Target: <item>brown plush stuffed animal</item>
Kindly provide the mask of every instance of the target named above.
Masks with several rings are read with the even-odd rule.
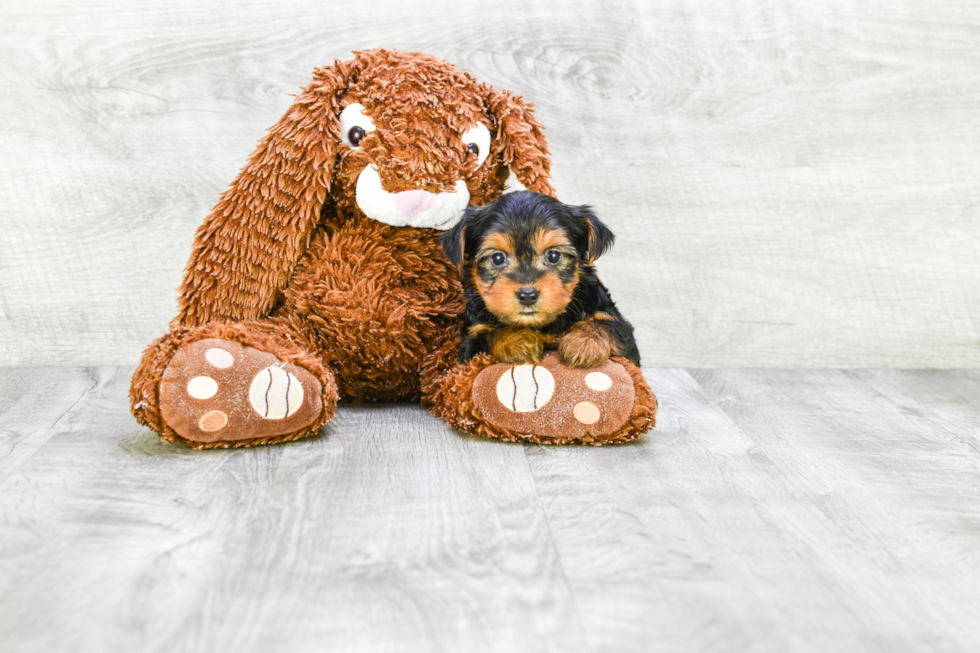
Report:
[[[638,369],[623,360],[612,360],[596,371],[567,369],[548,357],[538,366],[497,365],[484,354],[463,365],[458,356],[462,291],[457,270],[446,260],[438,242],[441,232],[454,226],[469,203],[481,205],[501,195],[510,171],[529,189],[553,196],[545,138],[526,101],[477,82],[444,62],[425,54],[372,50],[320,70],[258,147],[196,234],[171,331],[148,347],[132,380],[131,401],[135,418],[167,440],[202,448],[247,446],[291,440],[313,433],[333,416],[337,401],[422,400],[452,425],[471,433],[508,440],[599,443],[631,440],[653,426],[656,402]],[[536,396],[526,409],[525,393]]]

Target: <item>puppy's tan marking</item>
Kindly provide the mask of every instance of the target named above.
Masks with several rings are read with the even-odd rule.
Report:
[[[553,248],[560,248],[571,247],[572,245],[565,232],[561,230],[538,230],[531,239],[532,245],[539,255],[548,249]]]
[[[511,237],[501,232],[493,232],[486,237],[483,242],[481,248],[481,252],[485,250],[499,250],[509,255],[513,254],[514,248],[514,242]]]
[[[488,338],[493,356],[500,362],[515,364],[536,363],[540,362],[545,347],[546,339],[542,334],[534,330],[515,327],[507,327],[493,332]]]
[[[476,273],[476,286],[488,309],[499,319],[506,324],[521,323],[521,311],[525,308],[516,300],[516,292],[523,285],[505,276],[499,276],[491,282],[484,282]]]
[[[551,322],[564,311],[570,302],[579,278],[576,272],[574,283],[566,284],[555,271],[548,271],[540,278],[535,285],[539,291],[540,295],[535,307],[539,311],[534,321],[534,325],[542,326]]]
[[[617,320],[617,318],[607,313],[599,311],[592,316],[592,319],[598,323],[607,322],[613,322]],[[611,355],[622,356],[626,355],[619,343],[616,339],[610,337],[611,347]]]
[[[469,337],[474,338],[478,337],[482,334],[486,334],[493,331],[493,327],[488,324],[477,324],[472,326],[468,329],[468,333]]]
[[[576,323],[576,324],[560,338],[558,348],[559,354],[563,363],[572,368],[587,369],[598,367],[609,358],[612,352],[612,340],[607,331],[592,319]]]

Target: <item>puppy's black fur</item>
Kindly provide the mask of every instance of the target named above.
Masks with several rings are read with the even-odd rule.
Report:
[[[480,353],[492,353],[494,333],[507,328],[516,329],[527,328],[539,332],[549,345],[558,342],[576,326],[593,325],[608,336],[612,354],[623,356],[639,367],[640,358],[630,323],[622,316],[611,299],[608,290],[598,279],[593,262],[613,245],[614,235],[595,215],[590,207],[566,205],[551,197],[536,192],[524,191],[507,194],[483,207],[468,206],[461,221],[451,230],[443,235],[441,243],[447,258],[461,270],[466,302],[460,358],[464,363]],[[545,324],[527,325],[494,313],[488,307],[478,285],[488,294],[500,281],[506,285],[496,288],[497,296],[509,297],[512,289],[547,293],[552,287],[572,294],[565,308]],[[542,234],[561,237],[555,232],[563,232],[569,244],[561,248],[562,264],[550,265],[549,260],[559,255],[536,252],[534,243],[542,242]],[[493,260],[487,261],[486,243],[512,243],[512,251],[504,254],[511,262],[495,266]],[[553,275],[551,284],[546,283],[548,274]],[[560,279],[561,285],[554,281],[554,274]]]

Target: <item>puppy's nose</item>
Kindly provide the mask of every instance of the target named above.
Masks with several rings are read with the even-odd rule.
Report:
[[[539,291],[533,287],[525,287],[520,289],[516,293],[517,299],[522,305],[529,306],[533,305],[539,299]]]

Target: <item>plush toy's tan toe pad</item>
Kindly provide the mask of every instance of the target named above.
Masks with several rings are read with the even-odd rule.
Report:
[[[632,379],[624,367],[609,359],[598,368],[585,370],[568,368],[562,364],[555,352],[547,352],[539,365],[494,364],[481,371],[473,383],[473,401],[483,418],[492,425],[514,432],[562,442],[598,441],[622,428],[629,418],[635,402],[635,390]]]
[[[160,403],[161,413],[166,422],[176,433],[194,442],[234,441],[277,436],[295,432],[314,422],[322,410],[321,385],[315,377],[304,369],[281,361],[273,355],[232,341],[217,339],[205,339],[185,345],[173,357],[162,378],[160,389]]]

